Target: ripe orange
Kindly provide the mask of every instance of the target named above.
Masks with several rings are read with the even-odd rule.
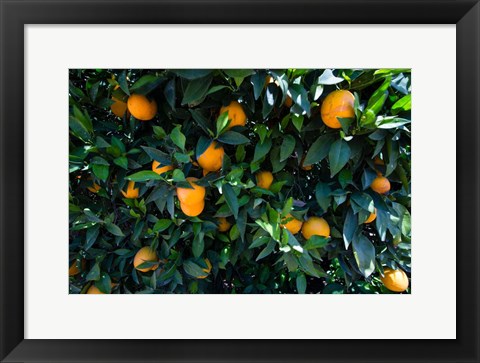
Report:
[[[86,188],[91,192],[94,193],[98,193],[98,191],[102,188],[98,184],[94,182],[92,186]]]
[[[303,237],[307,240],[314,235],[329,237],[330,235],[330,228],[326,220],[320,217],[310,217],[307,221],[303,223],[302,232]]]
[[[76,261],[74,261],[70,267],[69,270],[69,276],[74,276],[80,273],[81,271],[77,266]],[[86,266],[86,262],[83,258],[81,261],[81,266],[82,270],[84,270]]]
[[[267,76],[265,79],[264,89],[266,88],[268,84],[273,83],[274,83],[278,86],[280,86],[279,82],[278,81],[274,79],[275,78],[271,76]]]
[[[284,224],[281,224],[281,227],[285,228],[291,232],[292,234],[296,234],[297,233],[301,230],[303,223],[304,222],[295,218],[290,214],[288,214],[285,219],[287,219],[294,218]]]
[[[229,105],[221,108],[220,110],[220,114],[225,113],[223,112],[228,112],[228,119],[231,120],[229,126],[228,124],[228,129],[229,129],[235,126],[245,126],[246,122],[246,115],[241,105],[236,101],[232,101]]]
[[[149,100],[146,96],[138,94],[132,94],[128,99],[127,103],[129,112],[137,119],[142,121],[146,121],[150,120],[154,117],[157,112],[157,104],[155,100]]]
[[[123,117],[125,113],[127,110],[127,103],[121,100],[114,97],[112,97],[112,101],[114,101],[114,103],[110,106],[112,113],[116,115],[118,117]],[[119,89],[119,85],[116,85],[114,89],[115,90]]]
[[[389,180],[385,177],[378,175],[372,182],[370,186],[372,190],[380,194],[384,194],[388,192],[390,190],[391,186]]]
[[[202,198],[202,200],[196,203],[186,203],[180,202],[180,206],[183,213],[188,216],[193,217],[200,215],[203,210],[205,205],[205,202]]]
[[[200,186],[195,183],[198,179],[194,177],[189,177],[185,179],[193,188],[183,188],[177,187],[176,192],[177,190],[177,196],[181,203],[192,205],[197,204],[204,200],[206,191],[204,186]]]
[[[351,92],[344,90],[336,90],[327,95],[321,106],[321,116],[323,121],[328,127],[336,129],[341,128],[341,125],[337,118],[337,117],[344,118],[352,118],[355,116],[354,107],[354,96]]]
[[[202,268],[202,269],[207,275],[202,275],[196,277],[199,279],[205,279],[208,275],[211,272],[212,268],[211,262],[210,262],[208,258],[204,260],[207,265],[207,268]]]
[[[369,217],[365,220],[364,224],[367,224],[373,222],[376,218],[377,217],[376,212],[376,208],[373,213],[371,213]]]
[[[135,188],[135,182],[131,181],[130,180],[128,184],[127,190],[126,192],[122,190],[121,191],[121,192],[125,198],[131,199],[135,199],[138,198],[139,192],[139,188]]]
[[[155,265],[151,267],[141,268],[137,268],[137,266],[139,266],[145,262],[156,262],[158,261],[158,257],[155,251],[154,251],[149,247],[151,246],[146,246],[139,249],[134,258],[134,267],[139,271],[144,272],[153,271],[157,269],[159,265]]]
[[[154,160],[152,163],[152,171],[160,175],[170,170],[173,170],[173,166],[172,165],[168,165],[161,167],[160,166],[161,164],[157,161]]]
[[[293,101],[291,97],[289,96],[287,96],[284,103],[286,107],[290,108],[293,104]]]
[[[204,152],[197,159],[198,163],[202,168],[208,172],[218,171],[222,166],[224,154],[225,154],[223,146],[222,146],[215,141],[213,141]]]
[[[86,294],[105,294],[99,290],[95,285],[91,285],[89,289],[88,289]]]
[[[264,189],[269,189],[273,181],[273,176],[271,172],[269,171],[261,171],[256,174],[257,186]]]
[[[388,290],[395,292],[402,292],[407,289],[409,285],[409,281],[407,276],[405,272],[401,269],[395,270],[386,267],[384,270],[384,277],[380,277],[381,281]]]
[[[219,218],[218,219],[218,230],[221,232],[225,232],[229,230],[231,226],[231,225],[225,217],[221,217]]]

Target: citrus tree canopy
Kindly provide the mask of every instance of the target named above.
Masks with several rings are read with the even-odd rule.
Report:
[[[95,294],[134,293],[409,293],[411,273],[410,181],[411,159],[410,135],[411,79],[410,69],[203,69],[141,70],[71,69],[69,73],[69,262],[70,292]]]

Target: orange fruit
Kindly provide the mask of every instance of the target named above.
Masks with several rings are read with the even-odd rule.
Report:
[[[372,212],[366,220],[365,220],[364,224],[367,224],[373,222],[376,218],[377,214],[376,216],[376,208],[373,213]]]
[[[208,258],[204,260],[207,265],[207,268],[202,268],[202,269],[207,275],[205,275],[197,276],[198,279],[205,279],[208,275],[211,272],[212,268],[211,262],[210,262]]]
[[[314,235],[329,237],[330,235],[330,228],[326,220],[320,217],[310,217],[307,221],[303,223],[302,229],[302,233],[303,237],[307,240]]]
[[[284,224],[281,224],[281,227],[285,228],[291,232],[292,234],[296,234],[297,233],[301,230],[303,223],[302,221],[295,218],[290,214],[288,214],[285,219],[289,219],[292,218],[291,220]]]
[[[134,258],[134,267],[139,271],[144,272],[153,271],[157,269],[159,265],[155,265],[151,267],[141,268],[136,267],[139,266],[145,262],[156,262],[158,261],[158,257],[155,250],[154,252],[150,247],[151,246],[146,246],[139,249]]]
[[[185,204],[192,205],[197,204],[204,201],[206,191],[204,186],[200,186],[195,183],[198,179],[194,177],[189,177],[185,179],[193,188],[185,188],[177,187],[176,192],[177,190],[177,196],[180,202]]]
[[[150,120],[154,117],[157,112],[157,104],[155,100],[149,100],[146,96],[138,94],[132,94],[128,99],[127,104],[129,112],[137,119],[142,121],[146,121]]]
[[[161,164],[157,161],[154,160],[152,163],[152,171],[160,175],[170,170],[173,170],[173,166],[171,165],[167,165],[160,167]]]
[[[321,114],[322,120],[328,127],[336,129],[341,128],[341,125],[337,118],[337,117],[344,118],[351,118],[355,117],[354,106],[354,96],[351,92],[344,90],[336,90],[327,95],[322,104],[321,109]]]
[[[386,267],[384,270],[384,277],[380,277],[381,281],[388,290],[395,292],[402,292],[407,289],[409,285],[409,281],[407,276],[405,272],[401,269],[393,270]]]
[[[88,289],[86,294],[105,294],[99,290],[95,285],[91,285],[89,289]]]
[[[94,182],[92,186],[86,188],[91,192],[94,193],[98,193],[98,191],[102,188],[98,184]]]
[[[202,168],[208,172],[212,172],[220,170],[222,166],[224,154],[225,154],[223,146],[222,146],[215,141],[213,141],[208,147],[197,159],[198,163]]]
[[[218,218],[218,230],[221,232],[226,232],[230,229],[231,225],[225,217],[222,217]]]
[[[124,115],[127,110],[127,103],[121,100],[114,97],[112,97],[112,101],[114,101],[114,103],[110,106],[112,113],[119,117],[123,117]],[[115,90],[119,89],[119,85],[116,85],[114,89]]]
[[[229,129],[235,126],[245,126],[246,122],[246,115],[241,105],[236,101],[232,101],[228,106],[221,107],[220,112],[220,114],[223,114],[224,112],[228,112],[228,119],[230,120],[230,124],[228,125],[228,129]]]
[[[385,177],[378,175],[372,182],[370,186],[372,190],[380,194],[384,194],[388,192],[390,190],[391,186],[389,180]]]
[[[81,272],[81,271],[77,266],[77,264],[75,260],[70,267],[69,270],[69,276],[74,276]],[[82,270],[84,270],[86,266],[86,262],[83,258],[81,261],[81,266]]]
[[[270,76],[266,76],[265,80],[264,89],[266,88],[268,84],[273,83],[274,83],[278,86],[280,86],[280,85],[278,81],[273,78],[275,77]]]
[[[127,190],[126,192],[122,190],[121,191],[121,192],[125,198],[131,199],[135,199],[138,198],[139,192],[139,188],[135,188],[135,182],[131,181],[128,182]]]
[[[193,204],[180,202],[180,206],[183,213],[188,216],[190,217],[194,217],[200,215],[203,210],[205,205],[205,202],[202,198],[202,200],[196,203],[191,203]]]
[[[261,171],[256,174],[257,186],[264,189],[269,189],[273,181],[273,176],[271,172],[269,171]]]
[[[293,101],[291,97],[289,96],[287,96],[284,103],[286,107],[290,108],[293,104]]]

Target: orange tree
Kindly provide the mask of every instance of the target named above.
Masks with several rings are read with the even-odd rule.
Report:
[[[69,124],[70,128],[69,183],[69,269],[71,293],[384,293],[410,292],[410,138],[411,78],[409,69],[370,69],[196,70],[128,70],[77,69],[69,71]]]

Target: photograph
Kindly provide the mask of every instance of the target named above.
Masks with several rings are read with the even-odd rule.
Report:
[[[70,294],[410,294],[414,280],[411,267],[411,102],[412,80],[410,68],[384,68],[272,69],[68,69],[69,151],[68,201],[69,205],[69,252],[65,259]]]

